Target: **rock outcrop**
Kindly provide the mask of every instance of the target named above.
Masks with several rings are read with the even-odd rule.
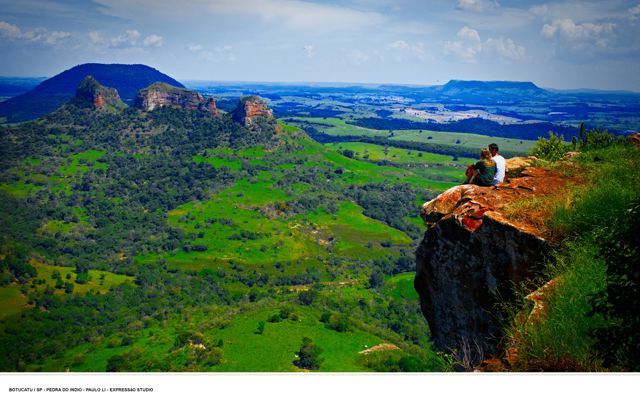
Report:
[[[103,86],[95,79],[91,76],[86,76],[79,84],[76,91],[76,101],[83,105],[87,105],[92,107],[95,109],[103,109],[111,107],[118,109],[126,107],[120,98],[116,89]]]
[[[233,119],[246,127],[251,127],[255,126],[259,117],[269,120],[273,119],[273,115],[272,111],[264,100],[257,96],[249,96],[241,98],[239,103],[235,110],[232,113]]]
[[[199,93],[193,90],[183,88],[179,88],[162,82],[157,82],[139,91],[133,105],[145,111],[151,111],[157,108],[166,107],[189,110],[198,110],[207,112],[216,117],[218,114],[214,98],[210,96],[207,100]]]
[[[540,263],[550,251],[549,237],[540,225],[534,202],[536,197],[558,193],[568,184],[569,178],[560,173],[537,167],[529,167],[521,170],[518,178],[509,179],[498,188],[463,185],[453,187],[423,206],[421,214],[427,226],[424,238],[417,250],[417,270],[414,285],[420,296],[421,308],[429,324],[433,342],[441,350],[454,353],[473,364],[496,353],[500,347],[502,329],[506,320],[501,305],[514,298],[514,288],[520,283],[532,277],[536,264]]]

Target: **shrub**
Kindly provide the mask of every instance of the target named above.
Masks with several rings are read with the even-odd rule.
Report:
[[[600,248],[600,253],[607,266],[606,273],[606,288],[595,295],[592,300],[594,312],[601,314],[605,318],[606,326],[594,329],[594,335],[596,342],[595,347],[603,357],[604,365],[619,370],[640,371],[640,315],[638,311],[640,307],[640,236],[638,232],[640,228],[640,199],[632,203],[627,216],[623,218],[598,234],[598,244]]]
[[[294,365],[302,369],[317,370],[320,366],[323,360],[320,356],[322,349],[314,344],[311,338],[305,336],[302,340],[302,344],[298,353],[298,359],[293,362]]]
[[[558,136],[554,132],[549,132],[549,139],[539,138],[536,144],[529,154],[554,162],[562,158],[569,150],[570,146],[564,142],[564,138],[562,135]]]
[[[616,139],[614,133],[609,133],[607,130],[596,129],[587,131],[580,145],[580,149],[584,151],[604,148],[614,144]]]

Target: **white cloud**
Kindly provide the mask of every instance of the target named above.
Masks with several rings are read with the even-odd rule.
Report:
[[[176,7],[174,0],[96,0],[103,8],[104,14],[135,20],[141,15],[153,14],[160,17],[170,19],[180,19],[197,15],[252,17],[267,23],[272,23],[296,30],[315,31],[350,30],[377,25],[387,20],[384,15],[377,12],[363,11],[345,6],[298,0],[193,0]]]
[[[629,19],[634,21],[638,19],[640,15],[640,4],[637,5],[628,9],[627,12],[629,16]]]
[[[146,47],[158,47],[163,45],[163,37],[156,34],[152,34],[142,38],[142,34],[136,29],[127,30],[123,33],[109,38],[106,38],[97,31],[92,31],[88,33],[89,41],[94,45],[100,47],[126,49],[138,49]]]
[[[547,38],[559,38],[574,42],[591,42],[601,47],[605,47],[613,33],[615,24],[611,23],[606,23],[598,24],[590,23],[576,24],[572,19],[566,18],[554,20],[551,24],[546,24],[542,27],[541,34]]]
[[[4,21],[0,21],[0,37],[9,39],[10,40],[18,40],[47,45],[58,45],[64,40],[70,37],[71,33],[63,31],[52,31],[41,27],[26,31],[20,28],[19,26],[8,23]]]
[[[119,35],[111,38],[109,42],[112,47],[134,47],[136,46],[141,35],[139,31],[134,29],[135,30],[126,30],[125,33]]]
[[[305,45],[303,48],[307,57],[307,58],[311,59],[312,58],[315,56],[315,49],[313,45]]]
[[[497,10],[500,6],[498,2],[494,0],[458,0],[456,8],[467,11],[474,11],[478,12],[491,11]]]
[[[14,39],[19,39],[22,34],[22,33],[19,27],[15,25],[8,23],[4,21],[0,21],[0,33],[1,33],[3,37]]]
[[[212,49],[208,49],[199,44],[194,44],[187,47],[190,51],[196,54],[197,58],[204,61],[213,62],[232,62],[236,60],[236,57],[233,51],[233,47],[231,45],[227,45],[216,47]]]
[[[153,34],[148,36],[143,40],[143,45],[146,46],[153,46],[158,47],[163,45],[163,39],[160,35]]]
[[[484,45],[485,49],[491,52],[495,52],[498,56],[505,60],[520,61],[524,59],[526,52],[525,47],[515,43],[512,39],[508,38],[501,38],[490,38],[486,41]]]
[[[537,5],[529,7],[529,11],[533,14],[540,17],[544,17],[548,15],[549,13],[549,6],[546,4],[540,4],[542,5]]]
[[[425,60],[427,57],[427,52],[425,51],[425,47],[422,42],[418,42],[414,44],[407,43],[406,41],[400,40],[396,40],[387,47],[387,50],[391,52],[395,60],[399,62],[403,62],[407,56],[413,57],[419,60]]]
[[[479,33],[474,29],[465,26],[459,30],[454,41],[445,41],[444,46],[444,53],[447,55],[452,55],[465,62],[476,62],[476,57],[482,50],[482,42]]]

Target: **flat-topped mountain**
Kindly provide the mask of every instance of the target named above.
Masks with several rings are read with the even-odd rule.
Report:
[[[176,87],[185,88],[181,83],[151,67],[145,65],[105,64],[88,63],[76,66],[46,80],[28,92],[0,103],[0,117],[6,118],[7,122],[17,122],[29,120],[40,117],[56,109],[75,95],[76,89],[81,81],[87,76],[91,76],[104,86],[115,88],[122,99],[125,103],[132,104],[138,91],[156,82],[164,82]]]
[[[531,82],[497,81],[477,81],[451,80],[441,87],[438,87],[439,93],[444,96],[455,97],[472,97],[476,96],[484,98],[509,97],[545,97],[550,93]]]
[[[174,86],[170,84],[161,82],[157,82],[137,92],[134,104],[134,106],[146,111],[151,111],[157,108],[168,107],[189,110],[200,110],[209,112],[214,116],[218,114],[214,98],[210,97],[206,99],[196,91]]]

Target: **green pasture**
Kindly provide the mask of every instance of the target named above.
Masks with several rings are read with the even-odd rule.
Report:
[[[0,320],[1,320],[9,316],[20,312],[28,307],[26,296],[20,291],[20,286],[14,283],[0,288]]]
[[[44,284],[35,287],[37,291],[43,291],[45,286],[55,287],[57,281],[52,277],[55,272],[59,273],[63,282],[70,282],[74,284],[73,294],[85,294],[90,291],[102,294],[106,293],[111,287],[119,285],[123,283],[133,283],[133,277],[111,273],[106,271],[96,270],[88,270],[89,278],[87,284],[79,284],[75,282],[76,278],[75,267],[70,267],[56,266],[42,263],[32,258],[29,263],[36,268],[37,274],[36,280],[44,280]],[[54,294],[60,295],[64,295],[64,289],[54,289]],[[68,273],[70,278],[66,279]]]
[[[266,322],[264,332],[260,334],[255,334],[259,321],[267,321],[271,315],[278,313],[279,307],[269,308],[237,315],[227,327],[208,333],[216,338],[223,340],[224,362],[212,370],[222,372],[241,372],[254,371],[269,372],[300,371],[293,363],[296,358],[295,354],[299,350],[303,337],[310,337],[316,345],[323,349],[321,356],[323,360],[318,371],[331,372],[349,372],[362,371],[363,367],[356,364],[357,353],[385,341],[374,335],[355,329],[345,332],[339,332],[332,330],[319,321],[322,312],[307,307],[295,306],[293,312],[299,317],[296,322],[290,318],[277,323]]]
[[[77,172],[84,173],[88,172],[90,167],[91,166],[97,169],[107,169],[107,164],[105,163],[96,162],[96,160],[105,155],[106,151],[92,150],[88,150],[81,153],[73,154],[67,157],[66,164],[59,167],[59,171],[62,175],[67,176],[75,175]]]
[[[413,284],[415,273],[411,272],[402,273],[386,279],[385,284],[385,291],[389,293],[394,299],[398,300],[402,299],[407,300],[418,301],[418,295],[413,286]]]
[[[396,130],[390,140],[411,141],[423,143],[452,145],[462,147],[477,148],[479,157],[481,147],[486,147],[492,143],[498,144],[501,150],[507,151],[522,155],[526,155],[535,144],[535,141],[514,139],[509,138],[486,136],[478,134],[466,133],[440,132],[425,130]]]
[[[24,199],[33,194],[44,187],[23,181],[14,181],[16,182],[4,183],[0,183],[0,191],[1,191],[16,198]]]

